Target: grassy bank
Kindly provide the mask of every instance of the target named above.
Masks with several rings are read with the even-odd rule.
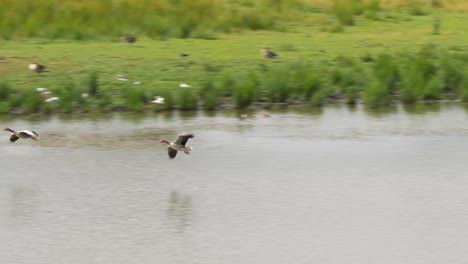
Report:
[[[20,37],[0,42],[0,112],[45,113],[105,112],[114,110],[141,111],[161,111],[175,108],[188,110],[200,107],[211,109],[227,107],[245,108],[260,104],[265,108],[274,104],[302,104],[314,107],[330,102],[342,101],[351,104],[363,101],[368,107],[380,107],[400,101],[410,104],[415,102],[447,99],[468,101],[468,29],[468,14],[462,7],[448,8],[446,1],[436,7],[429,3],[419,6],[423,12],[412,12],[409,5],[400,5],[395,1],[369,2],[364,6],[352,6],[352,25],[339,21],[340,11],[334,10],[333,0],[329,5],[313,5],[314,1],[296,1],[294,5],[303,7],[300,18],[287,18],[276,24],[283,26],[269,30],[238,29],[229,33],[213,33],[214,39],[186,38],[154,38],[146,34],[139,35],[139,41],[131,45],[118,41],[113,36],[124,32],[111,32],[109,36],[90,37],[77,41],[68,38],[30,37]],[[278,59],[268,60],[261,57],[259,50],[262,45],[267,45],[280,55]],[[38,74],[27,70],[28,63],[37,62],[48,66],[49,72]],[[281,1],[270,1],[279,6],[271,9],[273,13],[288,10],[291,6],[281,6]],[[243,10],[257,10],[247,1],[235,4]],[[165,97],[165,105],[150,103],[157,95]],[[45,95],[36,92],[37,87],[47,87],[53,93]],[[60,97],[58,101],[44,102],[52,96]],[[180,88],[181,83],[188,83],[192,88]],[[118,75],[124,75],[129,81],[118,80]],[[189,53],[189,57],[180,57],[180,53]],[[361,1],[347,1],[355,4]],[[260,5],[269,1],[260,1]]]

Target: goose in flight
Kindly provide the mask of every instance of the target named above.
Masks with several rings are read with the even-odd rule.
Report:
[[[27,130],[15,131],[7,127],[8,128],[4,128],[5,131],[8,131],[12,133],[10,137],[10,141],[13,142],[14,142],[20,138],[27,139],[29,138],[33,140],[37,141],[39,136],[36,132]]]
[[[192,134],[186,134],[184,135],[179,135],[176,141],[174,142],[170,142],[164,139],[161,139],[160,142],[163,143],[167,144],[168,146],[167,148],[169,157],[172,159],[176,157],[178,151],[182,151],[188,155],[192,149],[191,147],[185,145],[189,139],[194,137],[194,135]]]

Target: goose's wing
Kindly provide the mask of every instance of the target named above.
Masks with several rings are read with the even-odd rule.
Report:
[[[192,134],[187,134],[185,135],[179,135],[179,136],[176,142],[174,143],[178,144],[185,145],[189,138],[193,138],[195,136]]]
[[[10,141],[13,142],[14,142],[20,138],[14,134],[13,133],[10,137]]]
[[[172,149],[170,146],[168,147],[167,148],[169,157],[172,159],[176,157],[177,153],[177,150]]]
[[[23,130],[18,133],[21,135],[35,137],[39,136],[38,135],[36,132],[27,130]]]

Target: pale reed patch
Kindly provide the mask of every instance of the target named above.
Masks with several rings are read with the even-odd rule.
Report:
[[[380,0],[381,6],[386,7],[402,7],[417,3],[423,5],[429,5],[431,0]],[[443,8],[451,9],[461,11],[468,11],[468,0],[437,0]],[[330,5],[337,0],[302,0],[307,4],[311,4]],[[367,3],[375,0],[366,0],[363,2]],[[343,0],[346,1],[352,1],[350,0]]]

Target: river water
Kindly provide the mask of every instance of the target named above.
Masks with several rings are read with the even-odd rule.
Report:
[[[41,137],[38,142],[21,139],[15,143],[8,142],[9,133],[3,131],[0,138],[0,263],[11,264],[135,264],[150,263],[173,264],[195,263],[204,264],[238,264],[242,263],[275,264],[339,264],[386,263],[391,264],[466,263],[468,256],[468,112],[461,105],[451,103],[407,108],[400,105],[386,112],[369,112],[360,107],[330,106],[314,112],[296,110],[270,111],[271,117],[261,117],[262,112],[251,112],[246,120],[239,120],[236,112],[178,112],[140,116],[117,114],[100,117],[1,118],[2,125],[17,129],[37,130]],[[159,143],[160,138],[175,139],[179,133],[195,133],[195,137],[188,142],[194,149],[190,156],[180,152],[174,160],[169,159],[164,145]]]

